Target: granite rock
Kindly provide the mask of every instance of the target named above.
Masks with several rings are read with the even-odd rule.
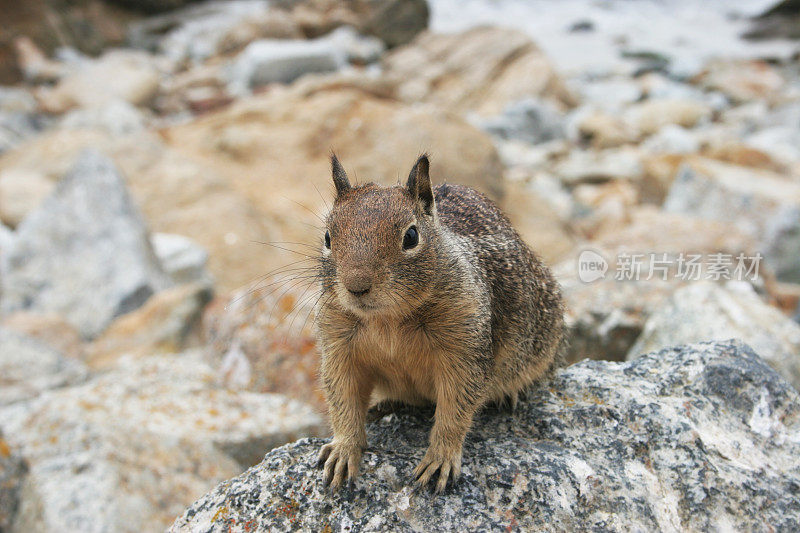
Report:
[[[172,526],[172,532],[201,531],[340,530],[344,531],[513,530],[703,530],[798,529],[800,522],[796,510],[800,504],[800,395],[748,347],[737,340],[673,347],[626,363],[586,361],[560,371],[550,382],[530,392],[514,413],[487,410],[479,414],[465,443],[463,473],[460,482],[440,497],[410,489],[411,471],[424,452],[432,412],[405,408],[368,426],[369,446],[362,460],[360,479],[339,495],[328,495],[323,488],[319,470],[313,467],[322,440],[303,440],[269,452],[261,464],[220,485],[192,505]]]
[[[305,436],[321,436],[327,432],[320,417],[304,404],[276,395],[229,391],[215,386],[214,372],[196,351],[176,355],[121,359],[114,368],[79,386],[62,388],[0,409],[0,426],[10,447],[17,450],[31,467],[22,488],[18,511],[11,531],[130,532],[163,530],[178,512],[206,489],[259,461],[267,450]]]

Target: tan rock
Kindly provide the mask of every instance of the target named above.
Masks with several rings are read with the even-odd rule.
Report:
[[[41,202],[54,189],[54,184],[40,173],[32,170],[12,170],[0,173],[0,221],[11,227],[16,227],[29,212],[37,207]]]
[[[179,286],[159,292],[153,296],[140,308],[118,318],[107,328],[103,334],[88,346],[86,360],[89,366],[96,369],[109,367],[122,355],[127,354],[140,357],[148,354],[159,353],[176,353],[185,349],[196,330],[204,307],[211,300],[211,289],[203,284],[190,284]]]
[[[602,112],[595,112],[584,117],[578,124],[578,131],[581,139],[587,141],[592,147],[600,149],[615,147],[635,141],[636,135],[629,125],[619,118]]]
[[[657,132],[666,125],[673,124],[688,128],[695,127],[699,122],[710,119],[713,110],[707,104],[692,100],[668,99],[655,99],[631,106],[626,112],[625,119],[643,135],[651,135]]]
[[[780,101],[780,95],[786,85],[786,81],[783,77],[775,68],[763,61],[735,59],[718,59],[710,62],[695,80],[698,84],[707,89],[718,90],[734,101],[738,103],[762,99],[772,102]]]
[[[144,52],[125,50],[112,50],[76,71],[63,77],[54,88],[42,88],[37,95],[44,110],[54,113],[62,113],[74,107],[95,107],[104,105],[118,99],[123,100],[135,105],[143,105],[149,103],[159,89],[159,73],[150,55]]]
[[[84,351],[83,343],[79,332],[68,322],[62,317],[56,314],[46,314],[21,311],[12,313],[4,317],[1,323],[2,327],[11,330],[24,334],[46,345],[60,353],[72,359],[82,359]]]
[[[504,210],[523,239],[533,250],[549,264],[554,264],[574,249],[575,239],[558,215],[549,204],[536,193],[526,189],[520,184],[513,183],[508,185],[508,190],[504,204]]]
[[[642,162],[643,172],[642,179],[638,182],[640,187],[640,197],[643,202],[661,205],[666,197],[679,168],[686,156],[679,154],[657,154],[643,157]]]
[[[775,172],[786,172],[785,166],[776,161],[768,154],[758,149],[741,142],[735,141],[728,141],[709,146],[703,153],[705,156],[735,165],[758,168]]]
[[[423,33],[411,43],[388,54],[384,61],[386,76],[397,84],[397,93],[403,100],[414,103],[422,101],[463,113],[469,111],[485,116],[499,114],[509,103],[529,97],[545,98],[564,107],[574,105],[574,99],[543,52],[521,31],[506,28],[480,27],[456,34]]]

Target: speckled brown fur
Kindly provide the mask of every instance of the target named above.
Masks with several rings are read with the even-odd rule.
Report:
[[[418,485],[426,485],[438,471],[437,492],[444,489],[448,480],[459,476],[463,441],[476,411],[488,402],[509,401],[513,406],[521,389],[546,375],[558,364],[563,325],[563,306],[559,287],[550,272],[528,248],[496,205],[483,195],[465,186],[446,184],[431,188],[427,155],[418,158],[406,185],[384,188],[371,183],[353,187],[335,156],[331,157],[337,197],[326,221],[330,246],[323,245],[320,261],[321,295],[316,324],[322,354],[321,379],[328,403],[335,438],[319,452],[325,481],[336,489],[347,479],[354,479],[366,440],[365,421],[369,404],[382,400],[437,404],[428,450],[415,472]],[[419,234],[419,244],[404,249],[404,236],[412,224]]]

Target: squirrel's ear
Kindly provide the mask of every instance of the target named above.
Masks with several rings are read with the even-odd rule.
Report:
[[[411,195],[421,203],[424,211],[428,214],[433,214],[434,210],[434,200],[429,173],[429,160],[427,154],[423,154],[418,159],[410,173],[407,184],[407,188]]]
[[[351,188],[350,182],[344,169],[335,154],[331,154],[332,177],[338,195],[342,194]]]

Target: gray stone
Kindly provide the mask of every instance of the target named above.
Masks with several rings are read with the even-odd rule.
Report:
[[[552,105],[540,100],[530,98],[518,101],[507,106],[501,115],[487,119],[478,120],[476,125],[491,134],[505,140],[512,139],[537,144],[565,137],[564,117]]]
[[[207,270],[208,252],[201,246],[192,240],[181,235],[162,233],[156,233],[150,238],[156,255],[164,270],[176,284],[185,284],[197,282],[209,285],[213,283],[212,277]]]
[[[265,39],[252,42],[236,58],[229,71],[229,87],[232,93],[241,94],[253,88],[270,83],[290,83],[304,74],[336,71],[345,65],[347,56],[344,47],[336,46],[328,37],[314,40],[285,40]]]
[[[269,10],[268,2],[261,0],[248,0],[226,1],[216,0],[189,6],[161,15],[132,22],[128,28],[127,41],[134,47],[160,52],[176,63],[188,60],[202,62],[218,53],[222,42],[229,31],[246,20],[265,15]]]
[[[48,346],[26,335],[4,328],[0,328],[0,406],[36,397],[46,390],[78,383],[86,379],[88,373],[84,364],[74,359],[70,359]]]
[[[100,333],[113,318],[137,308],[152,294],[170,285],[170,280],[162,270],[152,249],[144,222],[128,194],[121,176],[108,158],[94,151],[86,151],[49,197],[18,226],[13,243],[0,259],[0,269],[3,299],[0,303],[4,311],[29,310],[60,313],[86,337],[91,338]]]
[[[768,172],[705,160],[681,167],[664,202],[664,210],[668,212],[691,214],[706,219],[729,223],[753,238],[768,264],[782,281],[800,282],[800,184]]]
[[[18,403],[0,409],[0,425],[11,447],[19,450],[31,467],[23,488],[13,531],[132,532],[163,530],[197,495],[259,461],[267,450],[302,437],[327,434],[321,418],[305,405],[278,395],[231,391],[215,386],[216,376],[197,351],[177,355],[122,359],[114,368],[84,384],[48,392],[31,401]]]
[[[17,112],[10,112],[0,111],[0,154],[14,147],[37,133],[45,128],[48,122],[44,117],[32,114]]]
[[[18,507],[20,489],[27,471],[27,465],[8,445],[4,439],[2,431],[0,431],[0,531],[10,531],[11,526]]]
[[[639,338],[627,354],[629,360],[642,354],[658,350],[670,345],[733,338],[739,338],[749,345],[773,368],[800,390],[800,327],[778,309],[768,305],[759,298],[750,284],[741,282],[729,282],[725,286],[708,282],[697,282],[677,290],[668,300],[650,315]]]
[[[360,478],[340,495],[327,495],[314,463],[323,440],[303,440],[270,452],[261,464],[222,484],[193,504],[172,526],[172,532],[195,531],[206,532],[296,530],[371,531],[556,531],[795,530],[800,527],[800,492],[800,395],[745,345],[735,340],[670,348],[627,363],[585,361],[557,373],[550,382],[530,392],[514,413],[489,409],[479,414],[465,443],[463,471],[460,482],[440,497],[410,489],[411,472],[425,451],[432,412],[424,409],[403,409],[370,425]]]

